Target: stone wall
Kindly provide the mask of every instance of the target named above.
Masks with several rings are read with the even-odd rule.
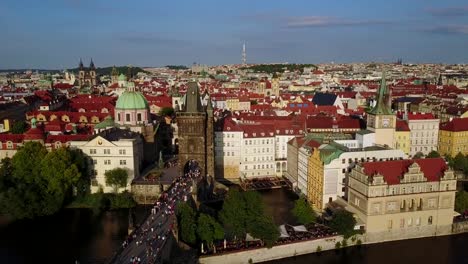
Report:
[[[440,226],[433,226],[418,226],[411,228],[397,229],[393,229],[389,231],[381,232],[366,233],[365,236],[366,243],[378,243],[388,241],[392,241],[408,239],[436,236],[450,235],[452,232],[452,225]]]
[[[452,228],[452,233],[455,234],[461,233],[468,232],[468,221],[465,221],[461,222],[453,223]]]
[[[249,263],[250,260],[255,263],[290,257],[300,255],[313,253],[317,252],[317,247],[320,246],[322,251],[335,249],[335,243],[343,240],[342,236],[335,236],[329,238],[307,241],[276,246],[272,248],[261,248],[252,250],[248,250],[240,252],[203,257],[200,257],[199,262],[202,264],[217,264]],[[351,244],[350,240],[348,240],[348,244]]]

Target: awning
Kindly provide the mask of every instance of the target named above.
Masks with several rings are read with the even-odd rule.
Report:
[[[247,232],[245,240],[248,241],[258,241],[261,239],[254,238],[248,233]]]
[[[294,231],[297,232],[308,232],[307,228],[303,225],[298,225],[300,226],[293,226]]]
[[[281,225],[280,227],[279,225],[280,237],[283,238],[289,237],[289,235],[286,230],[285,225]]]

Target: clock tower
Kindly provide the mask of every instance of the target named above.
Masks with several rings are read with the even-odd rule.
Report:
[[[386,145],[392,148],[394,147],[394,139],[396,123],[396,117],[391,108],[391,94],[386,84],[385,73],[383,73],[381,82],[378,90],[377,97],[377,101],[375,107],[368,112],[367,119],[367,126],[368,130],[375,132],[375,143],[379,145]]]

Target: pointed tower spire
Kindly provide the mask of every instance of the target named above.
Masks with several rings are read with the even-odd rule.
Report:
[[[83,63],[81,58],[80,57],[79,68],[81,71],[84,67]]]
[[[95,66],[92,58],[91,57],[90,64],[90,69],[94,69],[93,70],[95,69]]]
[[[382,74],[382,80],[381,80],[377,95],[376,104],[374,108],[368,113],[373,114],[380,114],[391,115],[392,113],[391,106],[390,108],[389,102],[391,102],[391,96],[389,92],[388,93],[388,88],[386,84],[386,77],[385,70]]]

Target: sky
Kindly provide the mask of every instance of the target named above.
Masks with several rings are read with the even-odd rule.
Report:
[[[468,1],[464,0],[297,0],[185,0],[40,0],[0,0],[0,69],[19,68],[63,69],[77,66],[80,59],[87,65],[92,57],[97,67],[117,65],[151,66],[204,64],[212,65],[241,63],[242,43],[246,43],[247,63],[260,63],[287,62],[292,63],[391,62],[400,59],[409,63],[468,63]]]

